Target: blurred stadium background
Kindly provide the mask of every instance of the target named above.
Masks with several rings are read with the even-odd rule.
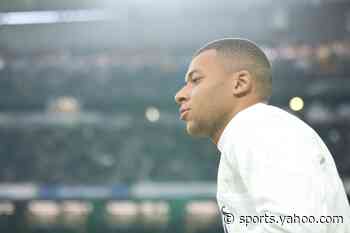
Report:
[[[192,139],[185,134],[185,126],[179,119],[173,96],[183,83],[183,78],[193,52],[208,41],[224,37],[246,37],[259,43],[273,63],[274,91],[271,103],[292,112],[312,125],[321,135],[333,154],[348,194],[350,194],[350,3],[346,0],[255,0],[236,1],[222,0],[162,1],[140,0],[121,1],[75,0],[46,1],[42,0],[0,0],[0,232],[11,233],[58,232],[56,233],[163,232],[209,233],[222,231],[215,199],[216,187],[216,175],[219,158],[216,148],[207,140]]]

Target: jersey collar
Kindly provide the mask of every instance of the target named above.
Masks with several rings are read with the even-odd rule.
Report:
[[[218,141],[217,146],[218,149],[222,154],[225,149],[225,148],[231,144],[230,141],[230,132],[234,132],[234,129],[237,124],[239,119],[243,117],[245,117],[245,118],[249,115],[256,113],[256,110],[261,106],[267,105],[264,103],[259,102],[259,103],[254,104],[242,110],[235,115],[229,122],[224,129]]]

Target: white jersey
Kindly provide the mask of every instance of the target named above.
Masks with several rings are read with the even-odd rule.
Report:
[[[219,140],[217,145],[221,155],[218,172],[217,195],[218,204],[222,215],[225,232],[234,233],[350,233],[350,208],[343,185],[338,173],[332,156],[324,143],[314,130],[298,118],[279,108],[261,103],[259,103],[245,109],[237,114],[226,126]]]

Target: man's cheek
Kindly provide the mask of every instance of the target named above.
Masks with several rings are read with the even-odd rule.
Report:
[[[193,87],[190,93],[190,96],[193,97],[195,97],[197,95],[198,89],[194,88]]]

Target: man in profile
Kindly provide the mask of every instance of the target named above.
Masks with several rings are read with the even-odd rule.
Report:
[[[188,69],[185,79],[185,85],[176,93],[175,100],[180,107],[180,118],[185,121],[188,135],[209,137],[221,153],[218,172],[217,191],[217,199],[224,221],[228,215],[232,217],[230,222],[223,222],[225,232],[240,233],[350,233],[349,221],[350,209],[344,188],[331,155],[323,141],[313,129],[301,120],[281,109],[268,104],[272,89],[271,65],[263,51],[253,42],[243,39],[228,38],[210,42],[195,53]]]

